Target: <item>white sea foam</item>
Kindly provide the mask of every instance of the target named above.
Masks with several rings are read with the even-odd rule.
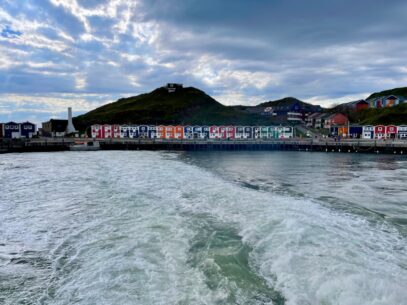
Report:
[[[242,244],[250,247],[248,271],[244,265],[242,271],[253,272],[286,299],[286,304],[353,304],[403,304],[407,297],[406,239],[391,224],[370,221],[362,216],[328,208],[317,201],[304,198],[296,198],[241,186],[199,167],[179,161],[176,154],[153,152],[92,152],[47,154],[13,155],[4,156],[20,164],[30,163],[26,169],[18,169],[19,175],[23,170],[20,187],[16,188],[11,179],[17,173],[12,170],[0,170],[1,181],[8,181],[0,197],[0,255],[8,259],[10,263],[0,265],[0,277],[8,276],[6,304],[14,304],[24,299],[32,303],[55,304],[266,304],[265,300],[252,299],[243,286],[235,285],[209,253],[204,263],[191,264],[192,242],[198,238],[204,223],[217,222],[206,230],[235,230],[241,237]],[[221,280],[220,285],[211,286],[206,272],[217,266]],[[22,266],[29,266],[26,273],[10,276]],[[42,257],[46,262],[39,266],[35,257]],[[21,259],[27,263],[17,264],[11,258]],[[4,291],[0,283],[0,301]],[[243,280],[256,278],[248,274]],[[25,251],[38,251],[34,255]],[[225,239],[225,253],[228,246]]]

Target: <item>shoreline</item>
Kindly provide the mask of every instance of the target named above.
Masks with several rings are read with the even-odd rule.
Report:
[[[77,142],[87,143],[88,142],[98,142],[101,150],[156,150],[179,151],[256,151],[260,150],[265,151],[293,151],[357,153],[392,154],[403,155],[407,155],[407,140],[375,140],[353,139],[344,139],[340,141],[335,141],[331,139],[306,139],[298,138],[275,140],[264,140],[260,139],[254,140],[233,139],[229,140],[177,140],[173,139],[169,140],[157,139],[90,139],[68,138],[42,138],[40,139],[0,141],[0,153],[48,152],[65,151],[70,151],[70,147]]]

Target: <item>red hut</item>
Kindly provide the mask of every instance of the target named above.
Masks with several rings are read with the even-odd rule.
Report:
[[[234,139],[235,137],[235,127],[233,126],[227,126],[226,129],[226,137],[229,139]]]
[[[391,125],[388,126],[386,126],[386,138],[391,139],[395,139],[397,136],[397,131],[398,133],[397,126]]]
[[[374,135],[375,139],[381,139],[385,138],[386,133],[386,129],[384,125],[378,125],[374,127]]]
[[[174,139],[175,135],[175,127],[173,126],[165,126],[165,131],[166,139]]]
[[[177,139],[183,139],[184,137],[184,126],[178,125],[174,127],[174,138]]]
[[[227,137],[227,127],[225,126],[219,126],[219,135],[221,139],[226,139]]]

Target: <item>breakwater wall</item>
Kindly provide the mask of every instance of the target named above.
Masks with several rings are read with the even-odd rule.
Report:
[[[173,139],[169,140],[157,139],[153,140],[149,139],[99,139],[100,150],[161,150],[184,151],[217,151],[270,150],[293,151],[345,152],[348,153],[371,153],[402,154],[407,155],[407,140],[370,140],[352,139],[339,141],[335,141],[331,139],[312,139],[256,140],[177,140]],[[2,141],[0,143],[0,153],[21,152],[41,152],[68,151],[72,145],[79,141],[84,142],[95,140],[89,139],[74,139],[70,138],[58,139],[43,138],[41,139]]]

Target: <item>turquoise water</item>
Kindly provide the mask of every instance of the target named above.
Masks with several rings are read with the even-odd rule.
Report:
[[[405,286],[407,282],[407,159],[394,156],[281,152],[220,152],[208,153],[126,152],[99,152],[38,153],[0,155],[0,304],[281,304],[404,304],[407,297]]]

